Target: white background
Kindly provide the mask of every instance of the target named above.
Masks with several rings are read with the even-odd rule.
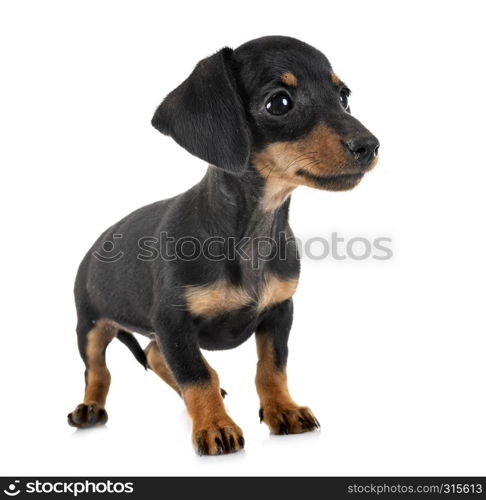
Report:
[[[232,2],[21,1],[3,1],[0,8],[0,135],[2,239],[1,258],[2,327],[0,357],[0,473],[6,475],[364,475],[485,474],[486,431],[484,294],[485,130],[484,15],[481,2],[290,1]],[[289,378],[295,400],[312,408],[323,425],[319,433],[285,437],[272,437],[258,421],[258,403],[253,384],[256,357],[253,339],[234,351],[206,354],[229,394],[226,403],[230,414],[245,431],[246,451],[229,457],[197,458],[190,445],[190,424],[181,400],[151,372],[144,372],[124,346],[113,341],[107,356],[113,379],[107,407],[110,417],[107,427],[78,432],[67,426],[66,415],[82,399],[84,367],[77,352],[72,287],[78,263],[94,240],[108,226],[139,206],[183,192],[201,178],[206,166],[150,126],[151,115],[162,98],[186,77],[197,61],[225,45],[235,47],[249,39],[269,34],[295,35],[322,50],[352,90],[351,110],[381,140],[382,161],[354,192],[330,193],[301,188],[293,196],[291,211],[292,228],[299,237],[328,236],[335,230],[342,236],[392,237],[394,256],[390,261],[304,260],[290,345]]]

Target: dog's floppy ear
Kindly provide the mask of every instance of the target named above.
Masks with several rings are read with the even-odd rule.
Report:
[[[247,167],[250,154],[250,132],[231,66],[232,49],[224,48],[215,54],[199,62],[189,77],[166,97],[156,111],[152,120],[152,125],[163,134],[170,135],[177,143],[196,156],[218,167],[234,173],[242,173]]]

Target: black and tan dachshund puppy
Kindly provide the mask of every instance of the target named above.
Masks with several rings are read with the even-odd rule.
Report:
[[[297,287],[300,267],[297,246],[287,220],[291,193],[299,184],[332,191],[352,189],[376,163],[379,142],[350,112],[348,101],[350,90],[333,71],[327,58],[313,47],[290,37],[270,36],[248,42],[234,50],[225,48],[198,63],[191,75],[160,104],[152,120],[152,126],[210,165],[202,181],[181,195],[136,210],[103,233],[81,263],[74,286],[78,319],[77,332],[79,349],[86,366],[84,400],[67,418],[74,427],[87,427],[106,422],[105,403],[111,378],[105,362],[105,348],[116,337],[127,345],[142,364],[149,367],[182,396],[193,423],[192,440],[199,454],[215,455],[240,450],[244,445],[243,433],[225,410],[218,376],[203,357],[201,349],[215,350],[235,348],[255,333],[258,357],[256,386],[260,401],[260,417],[275,434],[291,434],[315,430],[319,425],[311,410],[294,402],[287,387],[287,344],[293,316],[292,297]],[[148,336],[151,340],[144,352],[131,332]],[[167,174],[179,166],[167,165]]]

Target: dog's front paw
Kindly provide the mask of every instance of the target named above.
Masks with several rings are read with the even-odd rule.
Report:
[[[265,422],[268,426],[273,434],[284,435],[302,433],[316,430],[321,426],[310,409],[306,407],[284,407],[277,405],[270,405],[260,409],[259,414],[260,418],[260,422]]]
[[[240,450],[244,448],[244,439],[242,431],[233,421],[226,423],[215,423],[203,429],[198,429],[193,431],[193,443],[197,453],[200,455],[218,455],[232,453]]]
[[[75,410],[68,415],[68,424],[74,427],[81,428],[91,427],[97,425],[101,425],[106,423],[109,418],[105,409],[101,408],[95,403],[90,404],[81,404],[77,406]]]

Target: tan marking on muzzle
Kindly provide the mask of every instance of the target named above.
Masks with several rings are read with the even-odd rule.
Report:
[[[252,159],[253,164],[257,170],[266,181],[264,195],[261,202],[263,210],[267,211],[276,209],[285,201],[295,187],[302,185],[316,187],[313,182],[301,176],[297,175],[297,171],[301,169],[318,176],[332,176],[344,174],[349,166],[350,160],[346,155],[341,137],[325,125],[319,124],[307,136],[299,140],[272,143],[260,152],[253,154]]]

